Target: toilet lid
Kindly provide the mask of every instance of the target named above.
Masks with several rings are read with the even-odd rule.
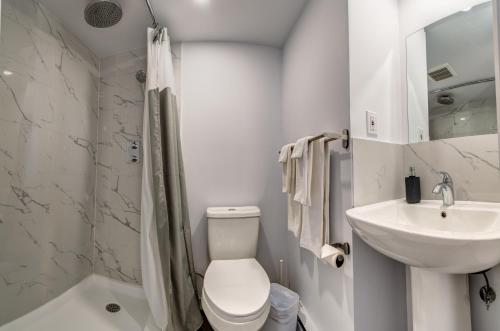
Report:
[[[260,265],[255,259],[242,259],[240,260],[215,260],[211,262],[206,272],[204,280],[204,291],[209,301],[219,313],[233,317],[247,317],[261,313],[269,299],[270,289],[270,282],[266,273]]]

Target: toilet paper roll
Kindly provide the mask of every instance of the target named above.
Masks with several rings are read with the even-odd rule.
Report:
[[[344,259],[344,252],[341,250],[334,247],[330,245],[323,245],[321,249],[320,258],[321,256],[321,261],[330,265],[337,268],[341,266],[342,266]]]

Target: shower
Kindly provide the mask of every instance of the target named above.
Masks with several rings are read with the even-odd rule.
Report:
[[[123,13],[121,6],[117,2],[110,0],[94,0],[89,3],[86,7],[84,12],[84,16],[87,23],[92,26],[96,28],[105,28],[113,26],[117,24],[121,20]]]

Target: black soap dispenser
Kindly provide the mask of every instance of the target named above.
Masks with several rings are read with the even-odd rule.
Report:
[[[416,166],[411,166],[410,169],[410,176],[405,178],[406,198],[407,203],[411,204],[420,203],[421,199],[420,179],[421,178],[416,176],[415,167]]]

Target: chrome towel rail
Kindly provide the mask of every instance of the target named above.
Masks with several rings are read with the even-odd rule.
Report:
[[[342,140],[342,144],[343,148],[348,149],[349,147],[350,134],[348,129],[343,129],[342,133],[337,133],[325,132],[315,136],[309,139],[309,143],[313,142],[322,138],[327,138],[324,142],[328,142],[336,140]]]

